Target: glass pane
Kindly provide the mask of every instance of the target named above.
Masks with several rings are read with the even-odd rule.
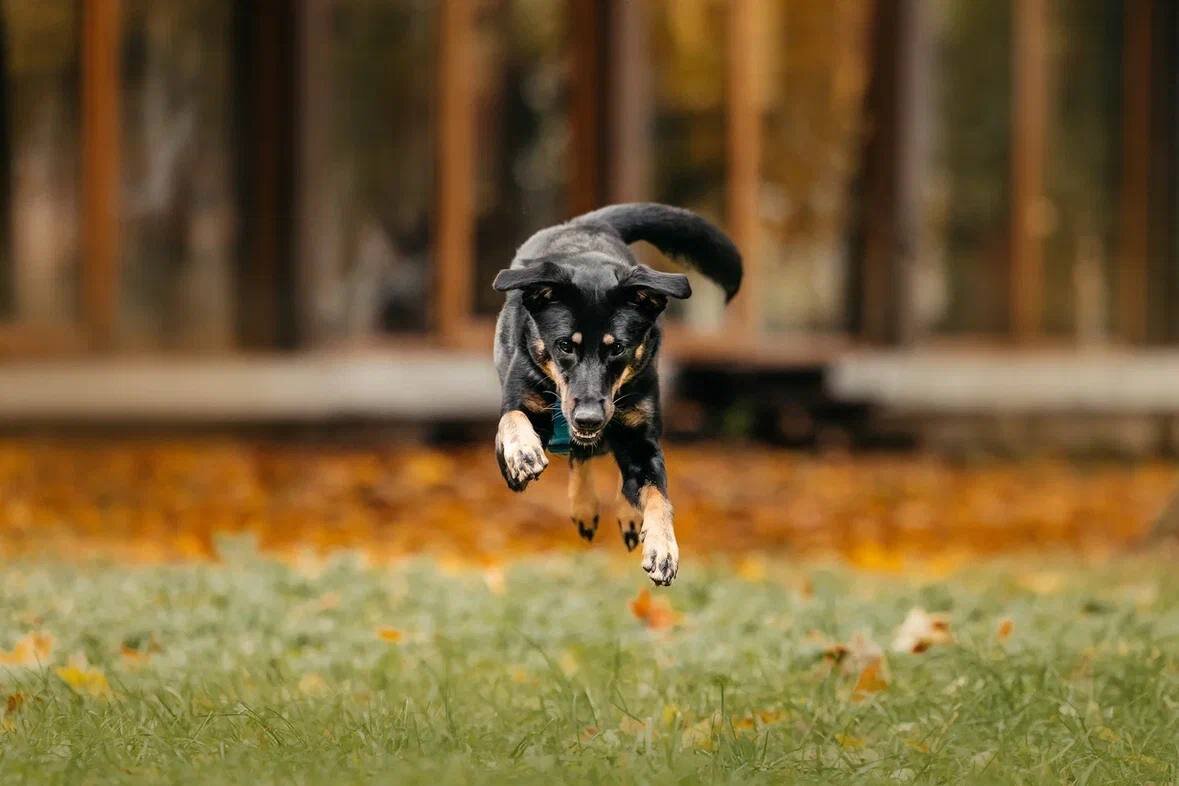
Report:
[[[776,0],[758,5],[763,15],[757,27],[768,36],[759,50],[766,54],[763,125],[762,183],[759,196],[760,246],[764,268],[767,328],[838,330],[845,317],[845,234],[847,198],[859,151],[862,108],[868,75],[867,48],[871,4],[863,0],[823,3],[806,0]]]
[[[307,47],[321,68],[310,71],[304,90],[320,109],[308,111],[303,119],[308,157],[302,186],[311,200],[303,217],[315,225],[308,248],[299,249],[306,266],[302,281],[310,283],[312,324],[303,326],[314,341],[366,336],[382,332],[425,331],[428,319],[431,233],[434,214],[434,104],[437,44],[437,3],[432,0],[332,0],[324,24],[310,26]]]
[[[724,225],[726,183],[725,116],[725,84],[727,52],[728,3],[721,0],[654,0],[649,4],[650,30],[650,50],[654,81],[654,102],[651,197],[657,201],[688,208]],[[723,292],[707,280],[692,274],[694,296],[686,301],[675,301],[670,309],[673,316],[697,328],[716,328],[723,317]],[[654,257],[643,252],[644,258],[651,262]]]
[[[79,4],[73,0],[3,0],[4,69],[8,151],[0,151],[11,163],[11,224],[10,253],[0,255],[0,321],[39,326],[69,326],[79,317],[79,47]]]
[[[934,37],[932,146],[934,158],[925,209],[927,238],[921,243],[934,257],[930,279],[922,283],[921,300],[929,305],[932,329],[944,333],[994,333],[1006,329],[1006,274],[1008,266],[1011,97],[1011,3],[946,0],[930,5]]]
[[[233,306],[232,283],[235,234],[235,213],[231,139],[232,75],[232,7],[218,0],[188,0],[183,3],[160,3],[149,0],[133,0],[124,4],[123,53],[123,109],[124,237],[120,331],[123,346],[219,349],[233,343]]]
[[[476,178],[475,191],[476,228],[474,298],[476,313],[492,315],[501,307],[504,297],[489,287],[497,271],[509,265],[515,250],[532,232],[568,218],[569,157],[568,71],[571,59],[566,3],[549,0],[480,0],[477,7],[475,47]]]
[[[1121,112],[1122,54],[1122,27],[1120,6],[1099,0],[1056,0],[1049,5],[1051,90],[1045,189],[1045,297],[1044,330],[1052,335],[1075,336],[1083,341],[1100,341],[1108,334],[1111,321],[1111,259],[1115,250]]]

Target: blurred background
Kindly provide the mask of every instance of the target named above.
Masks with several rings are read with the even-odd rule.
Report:
[[[489,342],[500,298],[489,282],[530,232],[606,203],[650,199],[692,208],[726,227],[746,255],[746,285],[728,309],[710,284],[668,315],[664,362],[669,434],[685,465],[698,466],[702,505],[717,467],[708,456],[747,457],[783,467],[738,506],[748,520],[777,505],[809,459],[778,448],[803,448],[850,500],[861,483],[851,468],[869,447],[910,451],[867,460],[886,509],[911,522],[905,468],[934,456],[1118,457],[1110,472],[1127,472],[1112,509],[1144,522],[1165,498],[1172,472],[1153,461],[1179,450],[1179,280],[1176,185],[1179,13],[1165,0],[407,0],[3,0],[0,22],[0,422],[8,435],[8,524],[36,518],[11,507],[21,492],[43,507],[46,473],[124,472],[127,483],[162,465],[182,484],[201,472],[178,452],[114,461],[110,442],[151,429],[335,435],[334,445],[400,444],[395,471],[416,460],[418,485],[396,491],[344,480],[372,520],[394,519],[415,493],[467,468],[491,489],[497,481],[487,445],[499,408]],[[1074,510],[1083,481],[1067,494],[1046,479],[1027,500],[1056,499],[1024,518],[1076,534],[1089,512]],[[563,480],[543,485],[541,509],[515,510],[516,522],[555,516]],[[830,498],[782,522],[827,531]],[[29,460],[29,452],[81,429],[97,440]],[[206,488],[223,488],[233,463],[213,450]],[[284,473],[250,461],[243,470],[260,489]],[[917,484],[934,489],[957,470],[941,464]],[[473,507],[508,499],[498,490],[462,503]],[[146,503],[134,493],[124,507],[135,517]],[[296,486],[315,473],[289,468]],[[880,520],[870,509],[845,516]],[[117,480],[90,489],[101,498]]]

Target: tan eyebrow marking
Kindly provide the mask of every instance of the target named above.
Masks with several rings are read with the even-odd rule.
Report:
[[[615,337],[610,334],[606,334],[603,338],[603,343],[607,346],[613,345],[615,342]]]
[[[571,341],[576,344],[580,344],[582,341],[582,334],[579,332],[574,332],[571,337]]]

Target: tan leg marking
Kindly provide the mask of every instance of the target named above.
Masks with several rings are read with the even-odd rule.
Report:
[[[645,486],[640,493],[640,501],[643,512],[643,524],[640,536],[643,546],[642,551],[643,557],[642,568],[656,585],[670,585],[678,572],[679,552],[674,531],[672,506],[665,496],[653,486]]]
[[[594,486],[589,461],[570,460],[569,492],[571,519],[576,524],[580,536],[588,541],[592,541],[599,523],[599,503]]]
[[[549,463],[541,442],[526,415],[521,410],[512,410],[503,415],[499,423],[496,439],[497,456],[502,473],[509,487],[515,491],[521,491],[533,480],[540,476]]]
[[[639,545],[643,516],[642,510],[632,505],[622,494],[620,488],[615,504],[616,513],[619,530],[623,541],[628,551],[631,551]]]

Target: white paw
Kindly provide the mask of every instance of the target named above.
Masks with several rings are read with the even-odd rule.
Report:
[[[497,440],[497,459],[503,476],[509,488],[515,491],[521,491],[533,480],[539,477],[549,462],[539,438],[522,413],[507,413],[502,420]]]
[[[656,585],[666,586],[671,584],[678,572],[679,558],[678,546],[673,532],[662,527],[649,532],[645,529],[640,535],[642,542],[642,568]]]

